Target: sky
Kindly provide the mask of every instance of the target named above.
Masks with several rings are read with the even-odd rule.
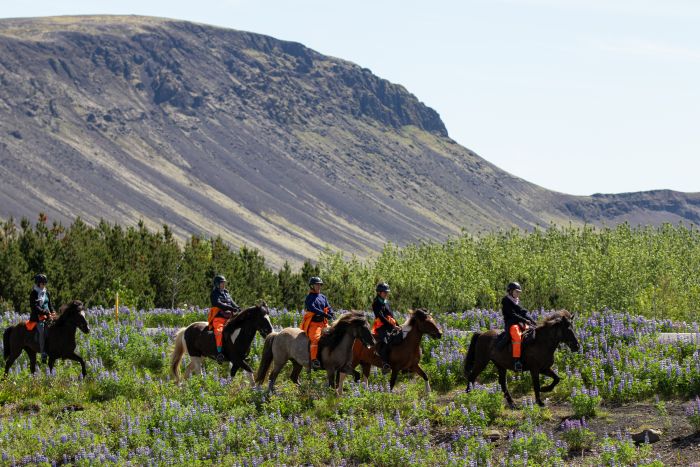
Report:
[[[439,113],[453,139],[506,171],[549,189],[577,195],[668,189],[700,193],[700,27],[700,2],[695,0],[372,0],[335,1],[331,0],[199,0],[186,2],[179,0],[38,0],[0,1],[0,18],[82,14],[134,14],[175,18],[260,33],[303,44],[322,53],[355,62],[383,78],[400,84]]]

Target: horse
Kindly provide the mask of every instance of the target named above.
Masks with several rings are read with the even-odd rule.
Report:
[[[537,405],[544,406],[539,393],[552,391],[561,379],[551,368],[554,362],[554,353],[560,343],[564,343],[574,352],[578,351],[579,343],[573,328],[573,315],[565,310],[560,310],[545,318],[543,322],[536,327],[535,340],[523,347],[523,370],[529,370],[531,374]],[[477,377],[492,360],[498,369],[498,379],[505,397],[510,408],[514,408],[513,400],[507,388],[506,377],[506,370],[514,370],[512,354],[512,344],[499,349],[495,344],[499,334],[498,330],[491,330],[484,332],[475,332],[471,339],[470,345],[463,366],[463,373],[467,381],[467,391],[470,390]],[[539,379],[540,373],[553,379],[552,383],[541,388]]]
[[[246,361],[256,332],[258,332],[264,337],[268,336],[273,330],[269,315],[269,310],[265,302],[261,302],[257,305],[243,310],[233,315],[226,323],[223,330],[223,347],[222,351],[227,361],[232,363],[230,374],[233,378],[240,367],[248,374],[252,385],[254,383],[253,370]],[[175,344],[171,359],[171,373],[177,383],[180,383],[180,363],[185,352],[189,354],[191,360],[185,371],[185,380],[195,371],[201,373],[203,357],[215,358],[217,351],[213,331],[209,330],[207,321],[193,323],[187,327],[182,328],[175,334]]]
[[[364,312],[350,311],[342,315],[330,326],[323,330],[319,343],[319,354],[323,366],[327,373],[329,387],[335,388],[338,395],[342,395],[343,383],[346,373],[350,371],[349,366],[352,360],[352,347],[355,339],[359,339],[365,346],[373,345],[374,341]],[[299,376],[303,367],[310,373],[311,369],[310,364],[309,341],[306,335],[301,329],[294,327],[288,327],[279,332],[269,334],[265,340],[261,361],[256,378],[256,382],[259,386],[263,383],[271,364],[274,363],[269,379],[268,391],[274,392],[274,384],[280,372],[288,360],[292,360],[293,369],[290,377],[295,384],[299,384]],[[336,382],[336,372],[340,373]]]
[[[53,370],[56,359],[69,359],[80,363],[83,378],[87,375],[86,364],[82,357],[75,353],[76,343],[75,335],[76,329],[80,329],[84,334],[89,334],[89,327],[84,312],[84,306],[81,301],[75,300],[62,306],[59,311],[59,318],[47,321],[45,332],[45,351],[49,356],[48,365],[50,370]],[[21,354],[23,350],[27,352],[30,360],[30,369],[33,374],[36,370],[36,355],[39,351],[39,346],[37,332],[26,330],[26,321],[22,321],[16,325],[8,328],[3,333],[4,355],[6,361],[4,377],[6,377],[12,365]]]
[[[388,360],[392,370],[390,381],[390,389],[394,388],[399,372],[403,371],[418,374],[425,382],[426,393],[431,391],[427,374],[419,365],[421,354],[420,344],[424,333],[435,339],[442,338],[442,331],[426,309],[417,309],[411,313],[410,317],[402,327],[403,339],[400,343],[391,346],[389,351]],[[372,365],[382,367],[383,363],[380,357],[375,353],[374,348],[367,348],[357,341],[353,347],[352,367],[356,383],[360,378],[360,373],[354,370],[359,363],[362,367],[363,382],[366,387]]]

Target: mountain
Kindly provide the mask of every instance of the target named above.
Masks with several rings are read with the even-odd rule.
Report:
[[[316,257],[326,245],[366,258],[388,241],[400,244],[423,239],[441,240],[465,230],[475,232],[506,226],[528,227],[558,223],[646,223],[700,221],[700,193],[688,194],[668,191],[577,197],[547,190],[505,172],[452,140],[438,114],[401,86],[382,79],[358,65],[318,53],[298,43],[282,41],[268,36],[167,19],[129,16],[90,16],[0,20],[0,217],[36,217],[41,210],[51,218],[69,223],[78,215],[91,224],[101,219],[132,225],[140,219],[154,229],[167,222],[181,239],[194,233],[219,236],[234,245],[248,244],[263,251],[273,265]]]

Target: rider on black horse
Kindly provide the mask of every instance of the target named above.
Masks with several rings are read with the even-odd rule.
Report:
[[[217,275],[212,282],[214,286],[210,296],[211,306],[210,311],[208,316],[209,328],[213,330],[217,349],[216,362],[221,363],[225,361],[225,357],[222,351],[223,345],[223,330],[226,323],[233,313],[240,311],[240,307],[234,302],[226,287],[227,281],[223,275]]]
[[[45,321],[55,316],[55,311],[52,304],[49,293],[46,287],[48,281],[46,275],[42,274],[37,274],[34,278],[35,285],[30,293],[30,310],[31,310],[29,322],[26,328],[30,331],[36,327],[38,334],[39,345],[41,356],[41,362],[45,364],[48,357],[45,351]]]
[[[505,328],[510,335],[512,340],[512,352],[515,371],[522,371],[521,353],[522,335],[530,326],[536,326],[536,322],[528,315],[528,310],[519,305],[519,299],[522,289],[518,282],[510,282],[507,287],[507,293],[502,300],[502,309]]]
[[[383,370],[387,371],[391,369],[388,356],[389,347],[389,341],[394,332],[401,329],[397,324],[387,299],[390,289],[387,283],[383,282],[376,285],[376,290],[377,294],[372,304],[372,308],[375,318],[373,325],[372,332],[376,337],[377,347],[378,354],[382,360],[383,364]]]

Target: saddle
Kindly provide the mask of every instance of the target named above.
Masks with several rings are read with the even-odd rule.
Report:
[[[497,350],[502,350],[511,342],[511,338],[509,333],[505,330],[498,334],[496,339],[495,346]],[[532,343],[535,339],[536,335],[536,331],[534,327],[530,327],[524,331],[522,335],[522,346]]]

